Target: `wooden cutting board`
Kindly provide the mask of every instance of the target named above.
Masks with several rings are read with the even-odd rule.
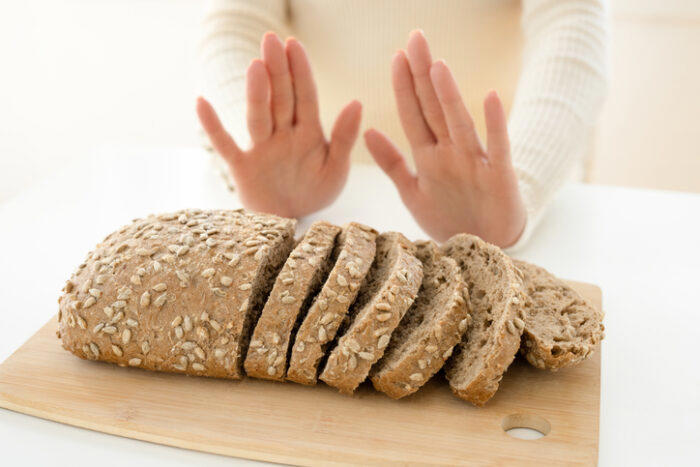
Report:
[[[255,380],[231,381],[158,373],[81,360],[63,350],[56,336],[56,319],[51,320],[0,366],[0,407],[76,426],[157,443],[232,456],[294,464],[375,464],[398,463],[488,464],[522,464],[543,465],[567,463],[590,464],[597,463],[600,383],[600,352],[579,367],[553,373],[537,370],[519,358],[509,369],[496,396],[481,410],[453,396],[441,376],[411,397],[395,402],[364,384],[353,397],[343,396],[326,386],[311,387]],[[536,440],[515,439],[503,430],[515,426],[536,428],[548,435]],[[572,284],[598,308],[601,304],[601,290],[590,284]]]

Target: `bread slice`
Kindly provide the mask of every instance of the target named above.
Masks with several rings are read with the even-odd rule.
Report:
[[[469,328],[446,366],[446,375],[452,390],[457,396],[479,406],[484,405],[497,391],[501,378],[517,352],[524,327],[524,305],[526,298],[519,273],[508,256],[495,246],[487,243],[474,235],[458,234],[447,241],[443,246],[443,250],[447,255],[456,260],[462,271],[462,277],[468,286],[472,320]]]
[[[523,281],[528,298],[526,305],[525,327],[522,340],[521,351],[530,364],[541,369],[555,370],[576,365],[580,363],[591,355],[597,344],[604,338],[603,314],[597,310],[572,288],[543,268],[520,260],[513,260],[514,264],[523,274]]]
[[[370,227],[357,223],[350,223],[344,227],[338,239],[333,255],[334,265],[321,291],[313,303],[297,332],[295,342],[292,348],[289,366],[287,373],[287,379],[298,383],[310,385],[316,384],[319,365],[330,342],[334,340],[339,327],[347,315],[350,306],[354,301],[375,257],[377,232]]]
[[[374,262],[353,306],[348,320],[350,324],[330,354],[320,379],[344,393],[351,394],[366,378],[372,365],[380,359],[389,343],[391,334],[415,299],[421,284],[423,275],[421,262],[416,258],[414,245],[400,233],[390,232],[381,234],[377,239],[377,248]]]
[[[288,350],[299,320],[304,316],[330,269],[330,260],[336,236],[340,233],[340,228],[327,222],[321,221],[312,224],[306,234],[293,250],[276,279],[272,290],[255,327],[244,365],[247,375],[258,378],[282,381],[286,373]]]
[[[80,357],[153,370],[238,379],[242,377],[242,359],[247,347],[251,326],[256,320],[276,275],[293,246],[295,220],[241,211],[215,211],[187,210],[140,219],[110,235],[92,251],[67,283],[59,302],[59,333],[65,348]]]
[[[436,244],[431,241],[416,242],[416,255],[423,265],[423,277],[422,284],[415,301],[391,336],[391,340],[383,357],[371,370],[371,381],[376,389],[396,399],[409,395],[415,392],[439,370],[452,353],[454,346],[459,343],[469,324],[468,299],[468,292],[459,268],[454,260],[443,255]]]

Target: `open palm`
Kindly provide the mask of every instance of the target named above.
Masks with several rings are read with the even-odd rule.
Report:
[[[524,229],[526,214],[511,161],[505,113],[496,92],[492,92],[485,98],[484,107],[487,126],[487,149],[483,148],[451,72],[443,61],[432,61],[427,41],[420,31],[415,31],[410,37],[406,52],[398,51],[392,62],[392,80],[401,122],[410,144],[416,169],[415,174],[407,167],[404,156],[385,135],[373,128],[365,133],[366,144],[376,161],[394,182],[405,204],[421,227],[433,238],[442,241],[457,233],[464,232],[472,233],[500,246],[509,246],[515,243]]]
[[[211,105],[200,96],[197,103],[198,116],[215,149],[229,165],[242,204],[249,209],[290,217],[301,217],[326,207],[336,199],[345,184],[350,166],[349,155],[357,136],[361,115],[361,105],[356,100],[349,103],[340,113],[332,130],[330,141],[326,141],[320,122],[316,87],[308,58],[302,46],[296,39],[290,38],[284,43],[273,33],[267,33],[261,42],[262,59],[253,60],[247,71],[247,122],[252,144],[249,150],[243,151],[225,130]]]

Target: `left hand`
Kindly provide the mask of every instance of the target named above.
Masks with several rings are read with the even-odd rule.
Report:
[[[410,36],[406,52],[400,51],[393,57],[392,74],[394,91],[401,122],[410,144],[416,168],[415,174],[410,171],[402,154],[385,135],[373,128],[364,133],[366,145],[378,164],[394,182],[404,203],[427,234],[442,242],[460,231],[475,234],[501,247],[513,246],[523,232],[526,221],[526,210],[519,191],[517,179],[511,161],[506,119],[501,101],[495,92],[490,92],[484,102],[487,131],[487,149],[483,147],[475,129],[473,121],[465,106],[452,73],[443,61],[433,62],[427,42],[421,31],[414,31]]]

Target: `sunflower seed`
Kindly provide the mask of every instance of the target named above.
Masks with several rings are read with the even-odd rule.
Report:
[[[130,342],[132,333],[131,334],[131,330],[127,329],[124,329],[121,336],[121,341],[123,345],[127,345]]]
[[[97,333],[106,325],[103,323],[98,323],[93,329],[93,333]]]
[[[141,345],[142,352],[147,355],[150,351],[150,345],[148,341],[144,341]]]
[[[78,326],[82,329],[86,329],[87,327],[87,325],[86,320],[79,316],[77,318],[77,322]]]
[[[180,339],[185,335],[181,326],[177,326],[175,327],[174,328],[174,332],[177,338]]]
[[[162,292],[166,290],[167,290],[167,285],[164,283],[161,283],[157,284],[152,287],[154,291],[158,292]]]
[[[112,308],[108,306],[103,308],[103,312],[110,318],[112,317],[114,312]]]
[[[155,299],[154,304],[156,307],[161,308],[165,303],[167,299],[167,293],[163,293]]]
[[[225,350],[219,348],[215,348],[217,349],[214,349],[214,357],[218,359],[223,359],[225,355]]]
[[[425,351],[428,353],[433,353],[437,351],[438,349],[437,345],[431,344],[425,347]]]
[[[328,304],[326,300],[324,299],[320,299],[317,301],[319,308],[323,311],[324,311],[328,308]]]
[[[297,344],[296,349],[299,352],[303,352],[305,349],[305,345],[303,341]]]
[[[276,372],[275,368],[273,366],[269,366],[267,370],[267,374],[271,376],[273,376]]]
[[[409,378],[411,381],[415,381],[417,382],[422,380],[423,379],[423,375],[420,373],[414,373],[410,375]]]
[[[320,326],[318,332],[318,338],[319,342],[325,342],[327,338],[327,334],[326,329],[322,326]]]
[[[517,332],[515,326],[512,321],[507,321],[506,324],[507,331],[511,334],[515,335]]]
[[[348,357],[348,369],[353,370],[357,367],[357,360],[354,354],[353,354]]]
[[[390,336],[386,334],[380,337],[376,346],[380,349],[387,347],[390,341]]]
[[[157,261],[154,261],[152,265],[153,271],[156,272],[160,272],[162,268],[162,267],[161,263]]]
[[[458,328],[460,332],[465,332],[467,328],[469,322],[468,318],[464,318],[466,319],[461,320],[458,325]]]
[[[106,334],[115,334],[117,330],[117,328],[113,326],[106,326],[101,330]]]
[[[177,316],[172,320],[171,325],[173,327],[179,326],[183,322],[183,318],[181,316]]]
[[[142,307],[146,307],[150,305],[151,298],[150,293],[147,291],[141,295],[140,300],[140,304]]]
[[[349,284],[348,283],[344,276],[338,274],[336,280],[339,285],[345,287]]]
[[[121,357],[123,356],[123,353],[120,347],[112,343],[111,348],[113,352],[116,356]]]
[[[295,297],[291,296],[292,295],[288,295],[283,297],[279,300],[284,304],[290,304],[296,301]]]
[[[233,281],[233,280],[231,277],[227,276],[222,276],[220,279],[221,285],[227,287],[231,285]]]
[[[102,293],[101,290],[93,288],[89,289],[89,294],[97,299],[99,299]]]
[[[447,359],[452,355],[453,351],[453,347],[451,347],[443,353],[442,357],[445,361]]]
[[[373,335],[376,337],[380,336],[391,330],[391,328],[387,327],[382,327],[384,328],[379,328],[374,331]]]
[[[347,296],[340,294],[336,297],[336,301],[339,303],[344,304],[349,302],[349,300]]]
[[[207,357],[206,356],[202,348],[197,346],[197,347],[194,348],[194,352],[197,357],[203,360]]]
[[[331,312],[326,312],[322,317],[320,321],[320,324],[324,325],[328,324],[334,320],[335,318],[335,314]]]
[[[181,346],[185,351],[189,351],[194,349],[196,346],[195,342],[189,341],[184,341]]]
[[[388,320],[392,317],[392,314],[390,313],[379,313],[381,314],[377,314],[376,319],[381,322],[384,322]]]
[[[137,275],[132,275],[130,278],[130,282],[135,285],[141,285],[141,278]]]
[[[214,268],[207,268],[202,271],[201,274],[202,277],[207,278],[211,277],[216,274],[214,273],[216,272]]]
[[[91,342],[89,344],[89,348],[95,357],[98,357],[100,353],[99,350],[99,348],[95,343]]]
[[[248,290],[252,288],[252,284],[248,283],[244,283],[239,286],[239,290],[244,291]]]
[[[521,319],[516,317],[513,321],[514,324],[519,331],[521,331],[524,329],[525,325],[524,321]]]
[[[185,315],[182,326],[185,332],[190,332],[193,328],[193,326],[192,321],[189,315]]]
[[[95,304],[96,302],[96,300],[94,296],[89,296],[85,301],[82,306],[84,307],[82,308],[88,308]]]
[[[370,352],[362,351],[364,352],[359,352],[358,355],[361,358],[369,361],[374,359],[374,354]]]
[[[381,302],[375,305],[375,309],[382,311],[389,311],[391,310],[391,306],[387,303]]]

